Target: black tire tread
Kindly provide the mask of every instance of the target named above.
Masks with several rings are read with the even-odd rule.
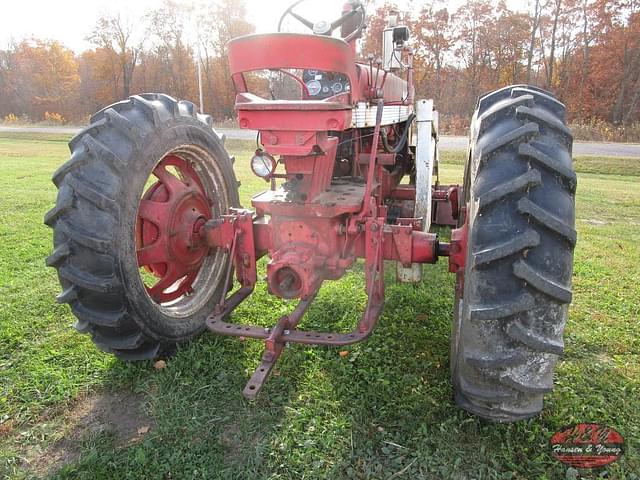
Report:
[[[535,87],[516,84],[480,97],[472,125],[471,152],[465,188],[472,193],[468,209],[469,241],[462,302],[452,366],[456,402],[463,408],[488,420],[504,422],[520,420],[538,414],[542,407],[543,395],[553,389],[553,369],[564,348],[562,335],[568,305],[571,301],[571,263],[576,242],[574,197],[577,180],[570,162],[572,135],[565,123],[564,105],[547,92]],[[491,231],[499,226],[500,234]]]
[[[531,169],[507,183],[503,183],[478,196],[479,209],[482,210],[505,197],[524,190],[537,186],[541,184],[541,176],[539,170]]]
[[[109,311],[93,309],[85,307],[79,300],[73,303],[71,307],[74,314],[80,321],[85,321],[97,326],[101,326],[116,329],[121,329],[127,325],[126,310],[122,309],[118,311]]]
[[[45,214],[44,223],[48,226],[53,227],[58,219],[68,212],[73,208],[74,198],[72,190],[68,187],[64,187],[59,190],[58,198],[55,206]]]
[[[108,228],[109,221],[115,224],[119,217],[119,203],[113,192],[120,191],[122,180],[134,159],[123,157],[120,151],[128,145],[133,150],[141,145],[146,134],[154,134],[154,128],[179,116],[200,119],[192,102],[178,101],[167,95],[150,93],[134,96],[106,107],[91,117],[91,125],[79,132],[69,143],[71,158],[57,169],[52,178],[53,182],[59,189],[56,204],[44,217],[44,223],[54,229],[54,251],[46,258],[46,264],[57,269],[63,291],[56,298],[57,302],[69,304],[73,313],[78,319],[74,326],[79,332],[89,334],[99,348],[125,360],[139,360],[152,359],[162,352],[173,348],[173,343],[152,336],[133,319],[135,315],[123,294],[123,286],[115,259],[113,231]],[[94,212],[102,228],[92,228],[82,218],[82,212]]]
[[[577,182],[577,178],[574,171],[560,164],[553,159],[551,157],[530,144],[523,144],[519,146],[519,155],[528,157],[561,176],[568,182],[571,193],[574,193]]]
[[[512,338],[528,346],[532,349],[555,354],[556,355],[562,355],[564,348],[564,344],[562,338],[557,339],[547,336],[538,335],[525,326],[519,320],[509,323],[505,332]]]
[[[58,272],[61,277],[85,290],[89,290],[93,292],[98,292],[107,293],[117,291],[121,289],[121,285],[115,276],[107,277],[101,277],[86,271],[84,271],[73,265],[67,264],[58,268]]]
[[[55,248],[51,255],[48,256],[45,261],[46,266],[51,267],[57,266],[63,262],[68,258],[71,253],[70,243],[68,241],[60,244]]]
[[[570,289],[555,282],[538,271],[522,259],[513,264],[513,271],[515,276],[525,281],[528,285],[554,299],[560,303],[570,303],[572,298],[572,294]]]
[[[527,198],[521,198],[518,203],[518,211],[523,214],[527,215],[538,224],[554,232],[563,237],[573,246],[575,246],[577,239],[577,233],[575,229],[564,222],[551,213],[536,204]]]
[[[108,252],[110,244],[109,240],[87,233],[82,232],[75,228],[70,226],[68,222],[62,219],[59,220],[48,226],[58,229],[66,235],[74,244],[83,246],[98,253]]]
[[[106,211],[113,212],[116,208],[116,203],[114,199],[101,192],[99,188],[94,185],[88,180],[84,178],[80,178],[70,174],[66,181],[73,190],[75,194],[82,197],[100,209]]]
[[[484,160],[497,150],[505,146],[513,143],[517,141],[521,141],[526,140],[537,134],[539,132],[539,128],[537,124],[533,122],[530,122],[499,137],[488,145],[482,148],[481,153]]]
[[[56,298],[57,303],[63,304],[66,303],[71,303],[78,299],[78,287],[75,285],[71,285],[64,289]]]
[[[515,350],[502,352],[499,356],[495,354],[486,356],[476,352],[467,352],[465,355],[465,360],[477,368],[504,368],[522,364],[526,359],[525,353]]]
[[[491,245],[481,251],[474,253],[474,265],[478,266],[493,262],[515,254],[519,253],[525,249],[539,245],[540,239],[539,234],[534,230],[530,229],[517,236],[496,245]]]
[[[118,350],[134,350],[140,347],[145,341],[145,337],[143,333],[139,331],[137,331],[127,334],[121,334],[113,336],[108,336],[103,334],[99,331],[93,331],[92,336],[94,343],[101,349],[107,352],[117,351]]]
[[[472,321],[477,320],[490,320],[506,318],[529,310],[534,307],[535,303],[534,297],[525,292],[512,301],[493,305],[485,305],[479,304],[470,309],[470,318]]]

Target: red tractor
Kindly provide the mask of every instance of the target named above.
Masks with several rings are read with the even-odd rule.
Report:
[[[57,203],[44,220],[54,231],[54,249],[46,264],[56,268],[63,290],[57,302],[68,303],[77,319],[76,329],[90,334],[98,347],[125,360],[153,359],[207,329],[215,333],[265,340],[263,359],[243,391],[247,399],[257,396],[287,342],[340,346],[358,342],[370,336],[384,307],[384,267],[394,260],[400,282],[419,282],[423,265],[446,257],[456,282],[451,349],[451,368],[456,402],[467,411],[494,421],[514,421],[536,415],[542,408],[543,394],[552,390],[554,367],[563,350],[563,334],[571,292],[576,177],[572,167],[572,136],[564,121],[565,107],[549,93],[527,85],[510,86],[480,97],[473,117],[463,186],[438,184],[438,116],[430,100],[414,99],[409,31],[391,13],[384,34],[382,59],[358,62],[356,44],[365,26],[365,8],[359,0],[350,0],[334,22],[313,22],[296,13],[298,1],[284,12],[310,29],[308,34],[278,33],[243,36],[227,44],[240,128],[258,131],[259,145],[250,163],[255,174],[270,182],[271,188],[251,198],[253,210],[241,208],[232,162],[208,116],[198,113],[193,103],[158,94],[135,95],[93,114],[90,125],[70,141],[71,158],[52,175],[58,190]],[[356,327],[349,333],[303,331],[296,327],[325,280],[338,280],[357,261],[363,258],[368,303]],[[285,299],[298,299],[298,305],[268,328],[231,323],[228,315],[251,294],[258,280],[256,262],[267,254],[266,277],[270,294]],[[251,78],[267,79],[275,72],[296,85],[293,98],[266,97],[250,92]],[[433,225],[453,225],[450,244],[442,242],[430,230]],[[250,77],[257,70],[268,74]]]

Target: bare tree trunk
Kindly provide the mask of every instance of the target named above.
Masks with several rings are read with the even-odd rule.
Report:
[[[442,62],[440,50],[436,50],[436,67],[435,90],[435,101],[439,102],[441,95],[441,76]]]
[[[533,23],[531,31],[531,35],[527,58],[527,83],[530,84],[531,82],[531,75],[536,35],[539,26],[540,20],[540,0],[536,0],[534,10]]]
[[[612,117],[613,123],[624,123],[628,115],[625,111],[625,100],[628,98],[629,86],[631,84],[636,72],[640,69],[640,48],[633,59],[629,61],[630,53],[628,49],[628,45],[625,45],[624,60],[624,71],[619,90]],[[634,99],[638,94],[637,89],[634,93]],[[632,111],[631,105],[628,112]]]
[[[635,83],[634,94],[631,101],[628,109],[623,119],[623,124],[627,125],[633,122],[633,117],[634,113],[637,107],[640,100],[640,74]]]
[[[611,121],[615,124],[620,123],[622,116],[623,104],[627,94],[628,77],[630,76],[630,69],[628,57],[629,55],[627,43],[625,41],[623,56],[623,72],[618,91],[617,97],[611,116]]]
[[[120,60],[122,72],[123,84],[123,98],[128,98],[130,95],[130,82],[131,84],[130,74],[127,63],[126,55],[126,51],[120,53]]]
[[[546,83],[546,88],[551,89],[553,81],[553,76],[555,60],[556,37],[557,31],[557,27],[562,4],[562,0],[555,0],[555,5],[554,18],[551,37],[551,41],[549,59],[547,70]]]
[[[203,93],[204,102],[206,106],[206,110],[215,116],[216,115],[215,106],[213,102],[207,103],[208,98],[215,98],[213,87],[211,79],[211,67],[210,62],[211,62],[208,50],[206,43],[203,43],[202,48],[204,55],[203,62],[204,84],[207,86]]]
[[[582,0],[583,26],[583,50],[582,69],[579,90],[579,99],[577,115],[578,120],[582,120],[583,116],[584,96],[584,91],[586,79],[588,71],[589,59],[589,47],[588,28],[589,24],[588,19],[588,0]]]
[[[472,83],[471,87],[472,95],[473,100],[478,97],[477,72],[477,50],[476,52],[477,44],[477,28],[475,16],[474,17],[472,25],[473,30],[472,35],[472,63],[471,67]]]

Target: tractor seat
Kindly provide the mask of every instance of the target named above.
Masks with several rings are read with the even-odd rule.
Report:
[[[322,111],[351,110],[348,94],[337,95],[324,100],[268,100],[256,95],[249,93],[239,93],[236,98],[235,108],[238,110],[247,110],[290,111]]]

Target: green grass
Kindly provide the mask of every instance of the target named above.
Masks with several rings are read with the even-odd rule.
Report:
[[[88,339],[69,328],[75,322],[67,306],[54,304],[59,288],[54,271],[43,266],[51,247],[51,231],[42,224],[42,216],[53,204],[56,190],[50,182],[51,173],[68,156],[63,137],[0,135],[0,189],[0,378],[0,478],[75,478],[382,479],[488,478],[543,479],[565,478],[566,469],[549,455],[548,442],[553,432],[572,422],[593,421],[611,425],[625,436],[628,448],[621,460],[608,468],[608,478],[638,478],[640,437],[640,190],[633,165],[626,159],[601,159],[589,163],[598,173],[579,174],[577,205],[578,244],[575,255],[574,298],[566,331],[566,355],[557,368],[555,392],[547,396],[543,414],[529,421],[508,425],[487,424],[454,407],[448,369],[449,334],[454,282],[444,263],[426,267],[422,285],[395,284],[392,264],[388,267],[386,311],[371,339],[348,348],[348,356],[340,356],[337,349],[292,345],[282,356],[275,375],[255,403],[245,401],[240,392],[259,360],[261,343],[206,334],[180,349],[163,370],[155,370],[150,362],[126,364],[98,351]],[[302,323],[302,327],[347,330],[354,325],[366,301],[361,266],[340,281],[326,283]],[[118,436],[116,425],[86,429],[78,411],[87,397],[98,398],[103,391],[139,394],[150,430],[129,442]],[[263,284],[233,315],[233,320],[269,325],[293,306],[269,296]],[[241,198],[246,206],[251,193],[266,187],[247,167],[252,143],[228,141],[228,149],[237,156],[236,171],[242,181]],[[458,157],[443,155],[442,182],[461,182],[462,168]],[[64,467],[54,461],[63,447],[76,453]],[[583,472],[586,479],[601,473]]]
[[[599,156],[586,155],[574,157],[574,167],[577,173],[587,173],[613,175],[640,176],[640,159],[631,157],[605,157]],[[441,153],[441,161],[445,164],[458,165],[463,166],[466,158],[466,153],[462,151],[445,151]]]

